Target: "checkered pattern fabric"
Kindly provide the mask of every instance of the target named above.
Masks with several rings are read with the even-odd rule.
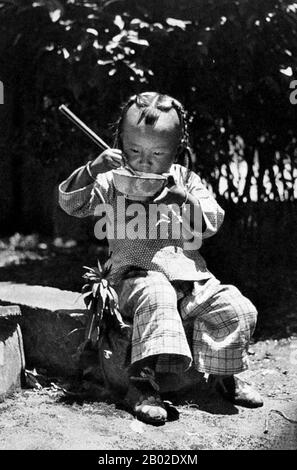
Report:
[[[120,308],[124,316],[133,317],[132,355],[131,362],[134,363],[152,356],[157,357],[156,372],[172,372],[179,373],[191,366],[192,360],[197,371],[211,374],[224,375],[231,375],[247,369],[248,365],[247,348],[256,323],[257,312],[252,303],[233,286],[223,285],[214,277],[205,281],[196,282],[170,283],[163,274],[155,272],[149,272],[144,276],[140,276],[127,279],[118,288]]]

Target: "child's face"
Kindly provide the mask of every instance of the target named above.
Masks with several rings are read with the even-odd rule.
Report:
[[[137,171],[160,174],[168,172],[176,157],[177,149],[181,136],[181,128],[178,116],[174,108],[168,112],[163,112],[154,125],[145,124],[144,119],[138,124],[140,112],[136,105],[132,105],[129,109],[124,119],[122,133],[123,150],[130,166]]]

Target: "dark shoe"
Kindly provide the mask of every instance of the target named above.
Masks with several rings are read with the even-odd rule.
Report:
[[[130,385],[124,402],[132,409],[134,415],[143,422],[150,424],[163,424],[167,419],[167,413],[166,408],[159,394],[159,388],[156,382],[155,383],[154,373],[150,368],[146,367],[140,372],[139,376],[130,377]]]
[[[221,376],[209,374],[208,383],[214,388],[227,400],[233,403],[233,404],[250,408],[254,408],[263,406],[263,401],[260,395],[250,384],[236,376]]]

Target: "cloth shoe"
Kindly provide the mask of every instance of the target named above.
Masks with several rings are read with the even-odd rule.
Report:
[[[141,370],[138,376],[131,376],[128,391],[125,398],[125,402],[132,410],[134,415],[143,422],[150,424],[163,424],[167,419],[167,414],[166,407],[159,394],[159,387],[155,380],[155,375],[153,370],[148,367]]]
[[[234,375],[228,376],[221,376],[210,374],[208,380],[208,382],[212,388],[216,389],[225,399],[233,403],[233,404],[250,408],[254,408],[263,406],[263,401],[259,393],[254,389],[252,385]]]

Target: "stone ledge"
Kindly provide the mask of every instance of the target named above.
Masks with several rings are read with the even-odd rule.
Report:
[[[27,368],[43,368],[51,375],[74,376],[78,371],[78,365],[77,349],[84,339],[84,328],[87,311],[83,299],[79,293],[61,290],[56,288],[37,286],[32,286],[24,284],[14,284],[7,282],[0,282],[0,305],[10,305],[13,313],[16,304],[20,306],[22,315],[17,321],[21,325],[24,347]],[[201,374],[191,369],[177,378],[167,376],[166,381],[166,386],[162,386],[162,392],[196,385],[201,379]],[[191,325],[185,325],[186,334],[191,336]],[[102,374],[98,363],[98,375]]]
[[[20,388],[21,386],[21,379],[25,364],[22,336],[21,330],[19,324],[21,313],[19,306],[13,305],[8,307],[1,306],[0,309],[0,402],[4,400],[4,398]]]
[[[9,306],[4,306],[6,307],[0,306],[0,319],[9,317],[9,318],[14,317],[21,316],[21,311],[19,306],[17,305],[13,305]]]
[[[47,369],[48,374],[68,376],[74,375],[79,367],[75,355],[78,346],[84,339],[84,327],[87,310],[80,294],[75,292],[65,291],[55,288],[5,282],[0,283],[0,305],[5,306],[19,305],[22,315],[18,320],[22,331],[27,368],[36,367]]]

